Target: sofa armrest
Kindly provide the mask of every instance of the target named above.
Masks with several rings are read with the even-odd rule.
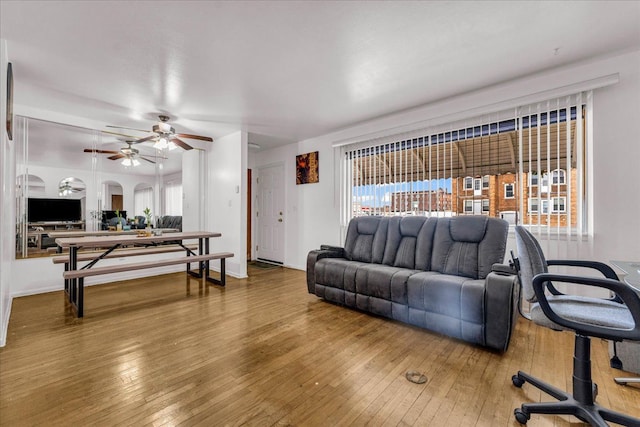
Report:
[[[519,296],[519,287],[518,278],[511,266],[505,265],[494,265],[491,272],[486,278],[485,301],[486,316],[485,329],[485,338],[486,346],[503,352],[507,350],[513,330],[515,326]]]
[[[320,250],[326,250],[339,253],[339,257],[344,257],[344,249],[345,248],[336,246],[328,245],[321,245]]]
[[[315,295],[315,265],[321,258],[340,258],[344,257],[344,248],[326,245],[322,245],[320,250],[311,250],[307,257],[307,280],[308,292]]]

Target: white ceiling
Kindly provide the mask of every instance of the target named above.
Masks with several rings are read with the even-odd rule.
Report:
[[[357,2],[312,1],[308,2],[104,1],[0,1],[1,37],[7,40],[9,57],[14,67],[14,103],[74,115],[102,123],[149,129],[160,112],[169,113],[176,131],[217,137],[242,129],[250,132],[249,140],[266,148],[317,136],[381,116],[559,66],[623,50],[640,48],[640,1],[552,1]]]

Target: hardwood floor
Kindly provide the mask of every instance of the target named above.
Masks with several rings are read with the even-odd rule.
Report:
[[[280,268],[268,269],[250,268],[248,280],[228,279],[226,288],[201,286],[201,281],[180,273],[86,288],[85,318],[77,319],[70,312],[62,291],[14,299],[6,347],[0,350],[0,425],[162,426],[275,425],[316,426],[338,425],[517,426],[512,410],[525,401],[549,400],[529,384],[518,390],[511,383],[511,377],[519,368],[567,390],[571,385],[573,336],[567,332],[554,332],[520,319],[509,351],[503,355],[419,329],[330,304],[306,293],[305,272]],[[640,417],[640,388],[616,385],[611,378],[623,373],[609,368],[605,341],[594,339],[592,349],[594,378],[599,385],[598,403]],[[576,418],[533,415],[529,426],[582,426]],[[415,384],[406,380],[405,373],[412,369],[428,376],[427,384]]]

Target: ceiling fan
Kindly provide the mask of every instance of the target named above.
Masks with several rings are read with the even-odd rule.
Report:
[[[74,193],[85,191],[84,183],[80,182],[75,182],[76,178],[70,177],[62,180],[59,184],[59,196],[67,196]]]
[[[138,166],[140,163],[139,158],[155,165],[155,161],[145,156],[140,154],[138,150],[132,147],[132,144],[137,143],[137,141],[125,141],[128,147],[122,147],[119,151],[92,149],[84,149],[84,152],[88,153],[113,154],[107,158],[113,160],[123,159],[122,165],[127,166]],[[160,157],[158,158],[166,159],[166,157]]]
[[[203,136],[180,133],[176,133],[174,128],[168,122],[171,118],[166,115],[159,115],[159,122],[152,126],[151,135],[132,141],[131,144],[136,144],[148,141],[154,141],[154,148],[161,150],[167,148],[172,149],[178,146],[186,150],[190,150],[194,148],[180,138],[183,138],[193,139],[212,142],[212,138]],[[143,132],[150,132],[146,130],[108,125],[107,127],[133,130]],[[104,131],[102,132],[119,135],[128,136],[114,132]]]

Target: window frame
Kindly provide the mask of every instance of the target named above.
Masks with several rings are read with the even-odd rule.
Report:
[[[551,172],[551,177],[550,181],[553,185],[557,186],[558,185],[565,185],[566,183],[566,173],[564,169],[556,169]],[[557,177],[557,182],[555,182]]]
[[[507,199],[515,199],[515,183],[504,183],[504,198]],[[511,196],[508,196],[508,192],[507,188],[510,187],[511,187]]]
[[[482,178],[482,189],[489,189],[490,187],[490,175],[484,175]]]
[[[474,189],[474,182],[473,177],[469,176],[466,176],[464,179],[463,184],[463,188],[465,191],[469,191]]]

